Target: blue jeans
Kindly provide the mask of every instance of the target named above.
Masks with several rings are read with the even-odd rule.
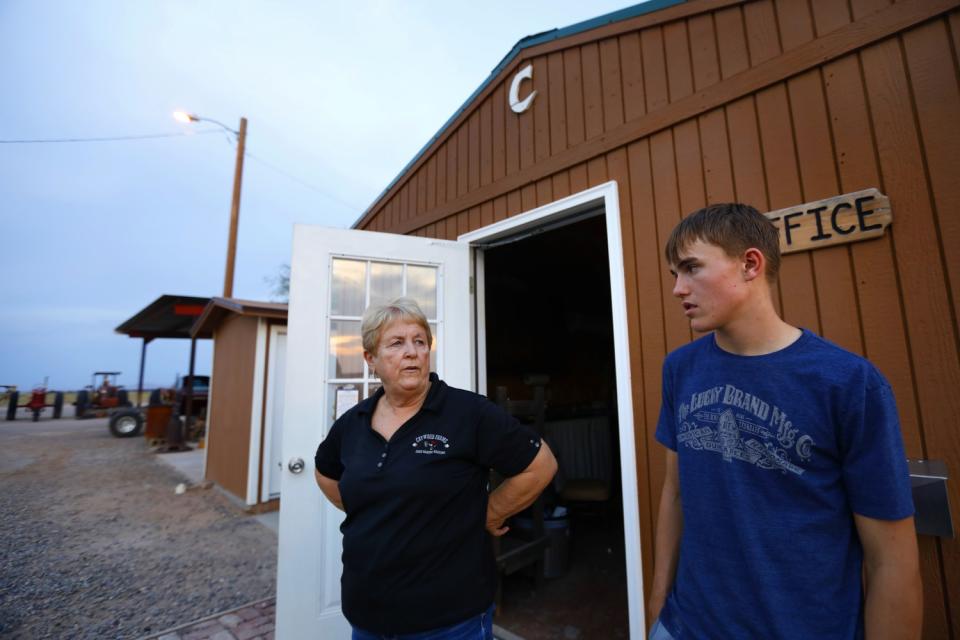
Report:
[[[648,640],[674,640],[672,635],[667,630],[660,622],[659,618],[653,622],[649,636],[648,634]]]
[[[390,635],[376,634],[354,627],[352,633],[352,640],[493,640],[492,621],[494,607],[492,603],[486,611],[454,625],[417,633]]]

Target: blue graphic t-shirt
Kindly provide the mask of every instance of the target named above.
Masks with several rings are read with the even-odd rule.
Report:
[[[662,405],[656,439],[677,452],[684,522],[676,580],[659,619],[676,639],[858,639],[863,637],[861,577],[862,553],[852,513],[878,519],[898,520],[914,514],[909,477],[893,396],[886,380],[869,362],[805,330],[799,339],[783,350],[760,356],[739,356],[719,349],[712,333],[669,354],[664,364]]]

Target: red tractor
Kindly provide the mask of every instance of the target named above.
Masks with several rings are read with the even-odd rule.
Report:
[[[127,390],[121,386],[114,383],[122,372],[105,371],[93,372],[92,379],[92,384],[82,390],[78,391],[74,404],[76,408],[74,416],[78,419],[108,416],[115,409],[132,406],[128,398]]]
[[[11,421],[16,419],[16,410],[21,407],[30,411],[34,422],[38,421],[45,407],[53,408],[53,419],[61,418],[64,398],[63,392],[54,392],[54,401],[50,405],[46,402],[48,391],[45,384],[36,387],[32,390],[29,401],[24,405],[19,405],[19,393],[15,385],[0,385],[6,389],[5,395],[8,403],[6,419]]]

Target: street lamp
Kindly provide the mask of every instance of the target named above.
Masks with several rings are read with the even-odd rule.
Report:
[[[239,130],[234,130],[219,121],[178,110],[173,113],[173,118],[182,123],[203,122],[209,122],[217,125],[236,136],[237,142],[237,152],[233,188],[229,234],[228,239],[226,268],[224,284],[223,297],[227,298],[232,297],[237,234],[239,210],[247,121],[246,117],[241,117],[240,121]]]

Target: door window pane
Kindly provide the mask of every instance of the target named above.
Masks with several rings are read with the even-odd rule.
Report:
[[[438,328],[436,323],[428,323],[430,327],[433,340],[432,339],[430,358],[430,368],[431,372],[437,372],[437,328]]]
[[[407,296],[417,301],[427,318],[437,318],[437,268],[415,265],[407,265]]]
[[[364,310],[366,297],[366,263],[361,261],[338,259],[334,259],[332,267],[331,315],[361,316]]]
[[[351,321],[333,320],[331,323],[329,352],[330,354],[329,375],[336,378],[363,378],[363,365],[362,348],[359,321]]]
[[[370,306],[382,304],[401,296],[403,291],[403,265],[394,263],[382,263],[372,262],[371,267],[370,290]]]

